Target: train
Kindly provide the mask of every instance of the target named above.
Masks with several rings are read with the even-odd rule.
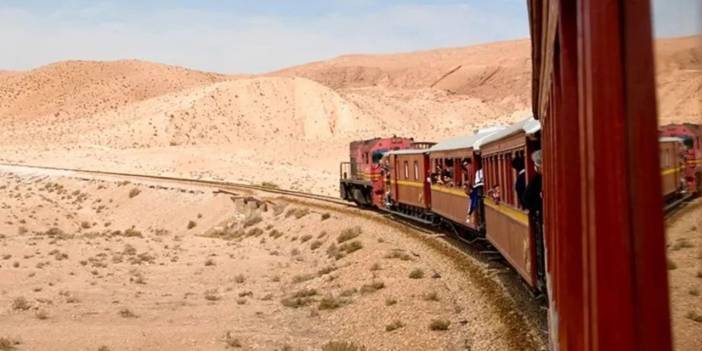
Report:
[[[340,163],[340,198],[363,207],[377,209],[429,225],[439,225],[447,227],[466,240],[485,239],[495,248],[532,290],[545,293],[544,249],[541,219],[537,210],[530,215],[516,186],[520,176],[525,187],[535,180],[537,170],[532,155],[541,150],[541,123],[530,116],[508,126],[500,126],[479,130],[471,135],[458,137],[439,142],[416,142],[414,138],[393,136],[352,142],[350,146],[350,160]],[[659,141],[664,204],[676,202],[702,193],[702,127],[694,125],[672,125],[661,128]],[[477,199],[472,201],[472,192],[478,181],[482,187]],[[476,179],[476,170],[482,170],[482,179]]]

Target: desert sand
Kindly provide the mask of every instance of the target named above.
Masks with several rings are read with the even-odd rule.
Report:
[[[702,350],[702,210],[702,199],[698,199],[686,206],[669,219],[666,230],[667,234],[667,243],[668,263],[674,345],[676,350]]]
[[[354,209],[261,196],[266,205],[244,204],[239,196],[212,193],[213,189],[164,183],[132,182],[106,177],[90,179],[67,172],[41,171],[1,166],[0,249],[0,335],[24,350],[139,350],[220,350],[231,347],[253,350],[317,350],[332,342],[349,343],[375,350],[499,350],[543,347],[531,326],[517,314],[507,314],[496,309],[497,304],[515,308],[511,299],[495,292],[496,282],[489,277],[485,265],[464,255],[451,256],[436,249],[437,245],[453,250],[438,238],[413,233],[401,226],[388,226],[381,216]],[[474,280],[465,270],[474,268],[484,279]]]

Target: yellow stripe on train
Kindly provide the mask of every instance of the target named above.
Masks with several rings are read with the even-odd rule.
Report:
[[[422,188],[424,187],[424,184],[420,182],[416,181],[405,181],[401,180],[395,181],[396,180],[391,180],[391,183],[400,185],[413,187]]]
[[[529,224],[528,215],[525,213],[506,205],[500,204],[495,203],[491,198],[487,197],[484,200],[484,205],[488,207],[526,226],[530,225]]]
[[[661,173],[662,175],[666,175],[670,174],[684,170],[684,167],[673,167],[675,168],[670,168],[664,169]]]

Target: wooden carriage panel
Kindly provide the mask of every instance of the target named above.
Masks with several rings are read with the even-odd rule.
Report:
[[[457,223],[473,228],[473,224],[467,224],[468,214],[469,198],[461,188],[452,188],[436,185],[432,185],[431,190],[432,206],[432,211],[440,215]]]
[[[533,250],[528,218],[526,213],[505,205],[496,203],[486,198],[485,203],[485,211],[487,232],[486,237],[491,243],[515,269],[531,287],[535,287],[536,283],[534,268],[534,259],[531,254]]]
[[[509,150],[523,148],[525,143],[525,137],[524,133],[518,133],[511,136],[489,144],[481,146],[481,152],[483,156],[488,155],[499,153],[503,153]]]
[[[392,156],[396,159],[397,177],[392,178],[394,192],[393,197],[394,201],[403,204],[423,208],[428,208],[427,190],[425,188],[426,181],[428,174],[427,156],[421,152],[416,154],[398,154]]]
[[[672,195],[677,191],[680,177],[679,160],[677,144],[676,142],[661,142],[660,145],[661,171],[661,179],[663,194],[664,197]]]

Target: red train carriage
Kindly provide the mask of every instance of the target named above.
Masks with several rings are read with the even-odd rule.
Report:
[[[348,201],[352,201],[361,206],[376,206],[381,207],[383,203],[383,197],[385,186],[380,162],[384,154],[388,151],[406,149],[412,145],[413,139],[409,138],[393,137],[391,138],[376,138],[368,140],[358,141],[350,143],[350,162],[341,163],[340,168],[340,186],[341,198]]]
[[[671,137],[664,137],[659,140],[660,148],[661,179],[664,201],[669,202],[681,196],[682,190],[686,188],[684,172],[685,169],[684,164],[685,147],[682,139]]]
[[[533,162],[529,156],[533,152],[541,148],[536,133],[540,132],[540,123],[532,118],[529,118],[512,125],[506,129],[490,135],[475,146],[480,149],[486,184],[485,185],[487,195],[484,200],[486,232],[486,237],[491,243],[515,269],[532,288],[537,288],[537,244],[535,226],[530,220],[526,211],[521,204],[520,196],[517,192],[515,186],[518,175],[523,174],[526,185],[534,174]]]
[[[473,182],[473,178],[476,170],[480,165],[480,155],[475,152],[474,145],[482,139],[500,129],[496,128],[491,130],[482,131],[475,135],[455,138],[439,143],[429,149],[430,166],[434,174],[431,187],[431,211],[446,219],[474,230],[482,229],[477,215],[480,211],[475,211],[473,216],[469,216],[469,197],[467,189]],[[464,161],[470,162],[470,166],[466,168],[462,167]]]
[[[661,137],[674,137],[681,138],[686,148],[685,155],[685,162],[684,174],[687,185],[688,192],[698,194],[702,193],[702,125],[688,124],[672,124],[661,127]]]
[[[387,154],[387,160],[389,168],[389,203],[387,207],[392,211],[418,218],[427,222],[431,220],[431,216],[429,212],[431,205],[431,193],[429,180],[431,171],[429,167],[429,157],[426,149],[409,149],[405,150],[393,151]]]

